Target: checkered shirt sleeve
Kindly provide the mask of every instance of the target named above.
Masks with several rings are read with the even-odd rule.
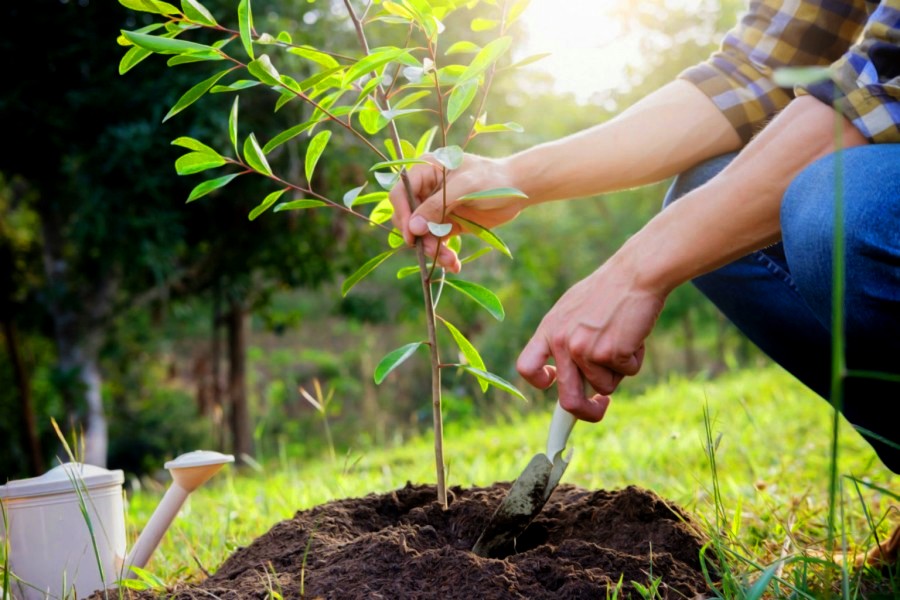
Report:
[[[772,80],[773,70],[786,66],[833,66],[834,81],[798,89],[799,94],[809,93],[829,104],[834,103],[869,140],[879,142],[900,141],[898,126],[900,120],[900,0],[751,0],[750,6],[736,27],[727,33],[720,49],[705,62],[683,72],[679,77],[692,82],[714,102],[746,142],[794,97],[793,91],[777,87]]]

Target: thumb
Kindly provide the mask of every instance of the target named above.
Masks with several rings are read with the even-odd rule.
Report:
[[[416,236],[422,236],[429,233],[427,223],[430,222],[438,223],[442,221],[444,214],[443,194],[438,193],[430,197],[426,200],[413,212],[408,223],[408,228],[411,233]]]

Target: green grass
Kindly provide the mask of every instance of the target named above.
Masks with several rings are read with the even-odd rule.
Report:
[[[772,593],[777,582],[787,582],[818,596],[817,559],[803,556],[825,550],[828,521],[831,417],[829,406],[781,370],[771,368],[733,374],[713,381],[674,379],[635,397],[620,393],[602,424],[577,424],[569,444],[576,453],[563,481],[594,489],[640,485],[683,505],[720,534],[721,551],[728,555],[734,588],[726,596],[744,595],[765,568],[780,558],[794,565],[783,571],[776,566],[765,572],[773,577],[766,593]],[[238,546],[245,545],[294,512],[333,499],[386,491],[412,482],[433,482],[432,449],[429,437],[414,439],[397,448],[352,451],[332,463],[323,436],[321,460],[299,462],[288,456],[266,462],[264,472],[226,470],[192,496],[146,569],[170,584],[201,577],[203,570],[211,572]],[[508,419],[497,424],[449,423],[446,444],[450,485],[482,485],[515,478],[533,454],[542,451],[552,406],[526,406],[510,399]],[[899,516],[888,507],[897,497],[879,490],[895,490],[896,477],[883,467],[861,437],[842,422],[839,474],[854,476],[868,485],[847,484],[839,531],[851,549],[871,544],[872,523],[883,540]],[[129,529],[138,530],[146,523],[162,492],[135,493],[129,504]],[[900,590],[900,584],[882,580],[879,573],[865,571],[850,590],[852,598],[858,591],[885,590],[888,598]],[[709,433],[715,452],[716,477],[710,471],[704,408],[709,410]],[[790,590],[782,583],[778,589],[786,595]],[[717,517],[715,497],[720,499]]]

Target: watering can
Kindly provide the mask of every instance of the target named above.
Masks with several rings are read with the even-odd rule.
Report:
[[[196,451],[184,454],[163,465],[170,471],[173,481],[130,553],[126,554],[125,519],[123,501],[123,472],[74,462],[63,464],[38,477],[14,481],[0,487],[0,503],[5,514],[0,517],[0,543],[7,542],[11,590],[15,600],[37,600],[88,596],[96,590],[115,586],[116,581],[135,576],[131,566],[143,568],[189,494],[215,474],[223,465],[234,461],[233,456],[207,451]]]

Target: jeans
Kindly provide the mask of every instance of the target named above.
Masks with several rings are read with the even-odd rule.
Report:
[[[825,399],[831,396],[832,265],[836,156],[831,154],[810,165],[797,176],[786,191],[781,204],[782,241],[693,280],[694,284],[752,341],[770,357]],[[881,144],[854,148],[843,152],[843,212],[845,255],[844,332],[847,370],[900,374],[900,144]],[[900,382],[851,375],[843,380],[841,411],[850,423],[858,428],[888,468],[900,474],[900,451],[877,437],[900,445]],[[714,158],[678,176],[667,193],[664,207],[711,179],[735,157],[735,153]]]

